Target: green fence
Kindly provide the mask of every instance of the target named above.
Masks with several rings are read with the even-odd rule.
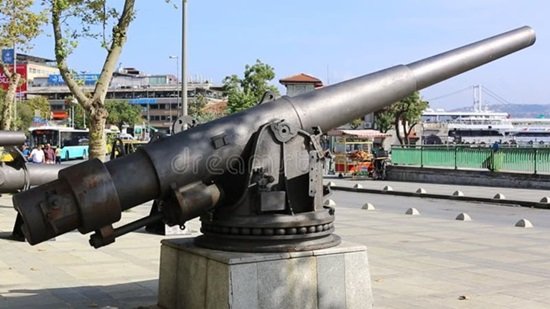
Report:
[[[489,147],[453,146],[412,146],[408,147],[396,146],[392,146],[391,155],[393,165],[404,165],[426,167],[444,167],[458,169],[488,169],[494,171],[508,171],[530,173],[550,173],[550,148],[511,148],[502,147],[495,151]]]

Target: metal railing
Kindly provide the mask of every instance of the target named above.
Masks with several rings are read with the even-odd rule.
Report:
[[[433,167],[438,167],[458,169],[482,169],[494,171],[505,171],[529,173],[550,173],[550,148],[529,148],[501,147],[495,150],[491,147],[481,146],[476,147],[465,145],[433,145],[411,146],[402,146],[398,145],[391,148],[391,160],[393,165],[406,166]]]

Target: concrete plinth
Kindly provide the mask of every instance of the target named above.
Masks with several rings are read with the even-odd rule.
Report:
[[[220,251],[196,247],[191,238],[163,240],[161,250],[158,306],[165,308],[321,308],[372,308],[373,301],[366,246],[345,242],[333,248],[301,252],[283,253],[252,253]]]

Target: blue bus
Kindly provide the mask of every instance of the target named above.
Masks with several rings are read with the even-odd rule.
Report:
[[[53,147],[61,149],[61,160],[82,159],[87,159],[88,155],[89,133],[87,129],[76,129],[69,127],[58,127],[44,126],[42,127],[33,127],[29,128],[30,134],[30,145],[31,147],[49,144]]]

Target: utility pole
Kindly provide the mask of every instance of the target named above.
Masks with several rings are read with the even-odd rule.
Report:
[[[186,33],[187,29],[186,28],[187,16],[186,12],[187,0],[182,0],[182,56],[181,54],[182,62],[182,103],[182,115],[188,115],[188,110],[187,89],[187,74],[186,43]]]
[[[173,55],[169,56],[169,59],[176,59],[176,90],[178,85],[177,83],[180,81],[179,74],[179,57],[177,56],[171,56]],[[179,108],[180,100],[180,96],[181,96],[183,92],[180,92],[177,96],[176,108]],[[173,122],[172,115],[172,107],[171,109],[172,104],[170,103],[169,102],[169,107],[170,121],[171,123]],[[171,125],[170,123],[169,132],[171,135],[172,133],[172,123]]]

